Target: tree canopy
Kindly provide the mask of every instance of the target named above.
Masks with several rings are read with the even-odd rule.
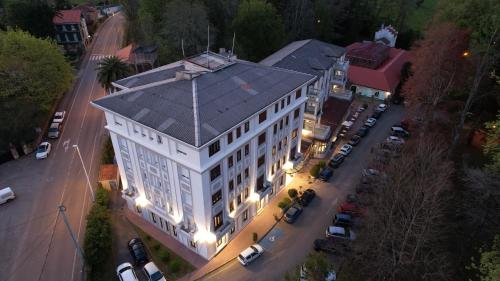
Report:
[[[126,77],[132,72],[129,66],[119,58],[115,56],[111,56],[106,58],[99,62],[98,66],[96,70],[98,71],[97,76],[99,82],[103,88],[107,91],[112,88],[112,82],[119,80]]]

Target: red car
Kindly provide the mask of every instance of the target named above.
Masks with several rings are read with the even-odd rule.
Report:
[[[363,209],[358,205],[354,203],[350,203],[344,202],[337,208],[337,211],[340,212],[349,214],[353,216],[362,216],[364,213],[364,209]]]

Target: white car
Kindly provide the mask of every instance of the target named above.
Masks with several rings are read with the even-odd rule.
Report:
[[[377,110],[383,112],[387,109],[387,105],[385,104],[379,104],[377,108]]]
[[[59,111],[54,114],[53,123],[61,123],[63,122],[65,117],[66,111]]]
[[[390,136],[385,140],[388,142],[395,144],[403,144],[406,142],[403,139],[395,136]]]
[[[51,150],[51,144],[47,142],[42,142],[38,147],[36,151],[36,159],[43,159],[47,158]]]
[[[148,262],[150,263],[145,264],[143,268],[143,270],[148,279],[148,281],[166,281],[166,279],[163,274],[153,262]]]
[[[348,156],[352,150],[353,147],[352,146],[348,144],[344,144],[340,149],[339,153],[345,156]]]
[[[14,199],[15,199],[15,195],[13,191],[10,187],[6,187],[2,189],[0,189],[0,205],[8,202]]]
[[[364,125],[369,127],[373,127],[375,125],[377,120],[374,118],[369,118],[365,121]]]
[[[138,281],[138,279],[135,273],[131,264],[127,262],[126,262],[119,265],[116,270],[117,274],[118,277],[120,281]]]
[[[256,244],[254,244],[243,251],[239,254],[237,258],[240,263],[244,266],[245,266],[256,259],[263,254],[264,250],[260,245]]]
[[[351,240],[351,241],[356,239],[356,237],[355,233],[351,231],[347,228],[338,226],[329,226],[326,230],[326,237],[330,237],[344,239]]]

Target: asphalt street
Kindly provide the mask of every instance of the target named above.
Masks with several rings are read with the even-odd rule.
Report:
[[[336,212],[337,206],[342,203],[348,193],[354,193],[355,187],[359,180],[362,169],[367,167],[371,156],[370,151],[371,147],[381,143],[389,134],[390,127],[394,124],[399,122],[403,116],[403,108],[399,106],[392,106],[384,114],[366,137],[358,144],[340,167],[334,171],[333,177],[326,183],[317,180],[312,186],[318,196],[306,208],[294,224],[289,224],[283,221],[279,222],[273,230],[261,240],[260,244],[264,247],[265,251],[263,255],[246,267],[241,266],[237,260],[233,260],[217,270],[205,276],[201,280],[282,280],[287,271],[291,270],[293,266],[301,264],[312,248],[313,241],[318,238],[324,238],[326,227],[331,224],[333,216]],[[358,119],[357,123],[363,123],[368,111],[362,115],[364,119]]]
[[[5,281],[21,280],[26,281],[81,281],[83,261],[77,254],[74,245],[61,217],[57,211],[59,205],[64,204],[71,227],[82,245],[85,226],[85,218],[91,202],[90,193],[80,159],[71,145],[77,144],[81,152],[84,164],[89,172],[91,184],[96,187],[101,148],[105,135],[103,114],[89,105],[90,101],[104,95],[104,91],[96,80],[96,68],[100,58],[114,54],[117,49],[121,47],[125,20],[121,14],[116,14],[105,22],[95,36],[93,44],[88,50],[79,72],[73,91],[66,93],[58,109],[67,111],[63,130],[60,138],[52,142],[52,151],[46,160],[36,160],[33,153],[18,160],[8,162],[0,166],[0,187],[10,186],[16,194],[17,198],[8,204],[0,206],[0,280]]]

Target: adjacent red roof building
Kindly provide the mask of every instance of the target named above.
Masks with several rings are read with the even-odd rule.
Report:
[[[400,82],[401,70],[404,64],[409,61],[409,52],[404,50],[390,47],[380,43],[370,42],[358,42],[347,46],[347,57],[351,63],[348,72],[348,76],[351,84],[386,92],[393,93]]]
[[[53,20],[53,24],[71,24],[80,23],[82,15],[80,10],[61,10],[54,16]]]

